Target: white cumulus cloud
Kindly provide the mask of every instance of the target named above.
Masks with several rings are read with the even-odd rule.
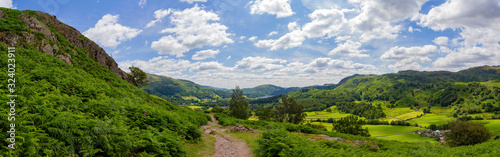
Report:
[[[329,52],[329,55],[336,55],[352,57],[369,57],[369,55],[367,54],[362,54],[363,52],[367,52],[367,50],[363,49],[360,50],[361,44],[360,42],[355,42],[351,40],[347,40],[346,42],[342,44],[338,44],[338,46]]]
[[[182,2],[186,2],[190,4],[191,4],[195,2],[207,2],[207,0],[179,0]]]
[[[115,47],[122,42],[133,38],[143,31],[141,30],[125,26],[118,24],[119,15],[113,15],[107,14],[102,17],[95,25],[92,29],[91,27],[82,34],[92,40],[98,43],[102,46],[109,47]]]
[[[13,1],[11,0],[0,0],[0,7],[8,8],[12,9],[16,9],[17,8],[13,5]]]
[[[159,33],[165,33],[170,34],[157,41],[153,41],[151,45],[153,49],[157,50],[159,54],[164,54],[175,55],[180,58],[186,52],[195,48],[201,48],[205,46],[219,46],[225,43],[233,43],[234,41],[229,38],[232,34],[225,31],[229,28],[218,22],[220,19],[218,15],[213,12],[204,10],[197,5],[192,8],[188,8],[181,11],[173,10],[170,16],[170,23],[173,27],[164,29]]]
[[[295,14],[292,10],[290,4],[290,0],[256,0],[249,3],[253,5],[251,5],[250,8],[250,13],[253,14],[261,14],[268,13],[266,14],[276,15],[277,18],[281,18],[290,16],[294,14]]]
[[[437,51],[437,47],[433,45],[424,45],[426,46],[418,47],[419,46],[411,47],[401,47],[397,46],[393,47],[384,53],[380,58],[380,59],[388,61],[394,61],[397,63],[387,66],[391,69],[395,70],[395,71],[412,69],[415,70],[421,70],[422,68],[420,64],[418,63],[428,63],[432,61],[429,57],[430,56],[434,56]]]
[[[215,58],[215,55],[221,52],[218,50],[203,50],[201,51],[197,51],[192,57],[193,60],[202,60],[210,58]]]
[[[152,27],[153,26],[158,22],[160,22],[167,16],[172,12],[172,9],[161,9],[159,10],[158,10],[154,12],[154,16],[156,19],[149,22],[146,26],[146,28]]]

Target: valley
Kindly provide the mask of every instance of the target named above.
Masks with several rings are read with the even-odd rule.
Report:
[[[500,66],[475,66],[454,72],[444,71],[418,71],[410,70],[380,74],[356,74],[343,78],[336,85],[326,81],[323,85],[299,87],[283,87],[267,84],[241,89],[237,86],[233,89],[204,86],[188,80],[147,73],[132,65],[129,73],[119,68],[117,62],[101,47],[74,28],[58,20],[56,16],[39,11],[19,11],[14,9],[0,8],[0,51],[5,52],[15,48],[16,74],[0,75],[1,80],[15,79],[15,92],[12,84],[0,84],[0,99],[4,102],[12,101],[11,94],[17,94],[15,108],[5,105],[0,108],[1,113],[15,113],[15,120],[6,114],[0,114],[0,139],[0,156],[172,156],[176,157],[193,156],[241,157],[258,156],[478,156],[494,156],[500,154]],[[0,53],[1,71],[7,71],[14,54]],[[196,52],[195,60],[202,58],[201,53],[221,53],[214,50]],[[246,68],[242,61],[235,63],[241,65],[228,69]],[[267,62],[285,64],[285,60],[272,60]],[[15,128],[15,135],[6,133]],[[414,132],[428,130],[420,135]],[[194,73],[198,69],[188,69]]]

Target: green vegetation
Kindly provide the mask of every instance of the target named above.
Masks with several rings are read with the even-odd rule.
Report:
[[[413,133],[411,134],[404,134],[391,136],[383,137],[379,137],[379,139],[390,140],[392,140],[402,142],[410,142],[415,143],[426,142],[434,144],[438,144],[439,142],[433,138],[425,137],[417,134],[413,134]]]
[[[288,123],[242,120],[233,118],[223,114],[216,114],[215,116],[223,126],[238,124],[260,129],[262,133],[257,142],[258,149],[254,150],[254,155],[259,156],[494,156],[499,153],[500,140],[490,140],[486,142],[472,146],[449,147],[442,145],[436,145],[437,141],[431,138],[425,137],[415,134],[408,134],[378,138],[371,138],[318,130],[306,125],[297,125]],[[339,142],[335,140],[332,141],[318,138],[321,134],[333,137],[338,137],[346,140],[348,143]],[[368,144],[357,144],[350,141],[361,141],[366,140]],[[369,143],[375,142],[377,146]],[[250,137],[249,140],[254,140]]]
[[[454,147],[465,145],[472,145],[484,142],[491,138],[492,135],[490,131],[480,123],[468,122],[458,120],[454,121],[453,121],[448,124],[448,128],[450,132],[445,133],[445,138],[448,142],[446,144],[451,146]]]
[[[363,125],[362,127],[368,128],[368,130],[371,136],[373,137],[384,136],[400,134],[412,132],[414,132],[418,130],[424,130],[423,128],[408,126],[387,125],[386,125]]]
[[[139,88],[145,86],[147,86],[149,83],[147,79],[147,77],[146,73],[142,71],[142,70],[137,67],[131,66],[133,67],[129,67],[130,72],[131,71],[128,75],[131,80],[132,84]]]
[[[286,98],[288,97],[282,96],[282,101],[283,105],[277,106],[275,108],[276,112],[275,121],[282,122],[287,122],[295,124],[297,124],[301,123],[304,119],[306,115],[303,111],[303,105],[299,103],[298,103],[291,97]]]
[[[231,96],[231,98],[229,106],[229,112],[231,116],[241,119],[248,119],[249,116],[247,106],[248,108],[248,104],[246,101],[244,95],[243,97],[243,92],[237,85],[236,87],[233,91],[233,93]]]
[[[355,135],[370,137],[370,132],[369,134],[368,128],[362,129],[362,127],[361,126],[365,124],[364,120],[358,120],[358,117],[354,116],[347,116],[338,120],[333,123],[333,130],[340,133],[343,133]]]
[[[203,106],[214,107],[217,105],[221,106],[220,102],[218,103],[213,103],[214,101],[229,98],[230,94],[225,92],[219,91],[212,89],[203,87],[193,82],[185,80],[175,79],[168,77],[148,74],[149,85],[142,87],[142,89],[146,91],[150,94],[155,95],[162,98],[174,103],[182,105],[191,105],[195,104],[199,105],[203,104]]]
[[[76,47],[58,33],[52,30],[58,38],[54,43],[62,50],[57,53],[70,55],[72,65],[64,62],[52,55],[41,52],[33,45],[27,45],[23,38],[16,46],[15,58],[16,68],[15,74],[16,84],[15,93],[17,96],[15,110],[15,121],[8,121],[8,114],[1,114],[0,118],[5,119],[0,121],[1,141],[0,156],[147,156],[186,156],[186,151],[183,147],[183,143],[193,143],[200,140],[201,134],[197,127],[207,123],[207,117],[202,113],[178,106],[158,97],[151,95],[120,78],[106,67],[101,65],[87,55],[87,50],[83,50]],[[1,22],[2,32],[8,31],[26,31],[26,29],[10,29],[13,28],[25,28],[23,23],[16,19],[20,13],[30,13],[1,8],[10,19]],[[16,135],[15,150],[7,147],[11,142],[7,139],[9,127],[11,122],[15,124]],[[0,53],[0,70],[7,71],[8,57],[7,53]],[[6,85],[1,83],[0,98],[4,102],[10,101]],[[7,46],[0,42],[0,52],[7,52]],[[0,108],[1,113],[9,113],[10,109],[4,106]],[[2,72],[0,79],[7,80],[10,76]],[[44,38],[37,38],[35,44]],[[76,53],[70,52],[72,48]]]
[[[423,116],[422,117],[410,120],[408,121],[412,123],[416,123],[420,126],[428,126],[432,124],[438,125],[440,124],[444,124],[451,120],[454,120],[455,118],[444,115],[428,114],[427,114]]]

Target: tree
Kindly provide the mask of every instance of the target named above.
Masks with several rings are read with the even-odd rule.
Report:
[[[433,124],[432,123],[429,127],[430,130],[437,130],[437,125]]]
[[[282,96],[282,101],[286,115],[287,121],[290,123],[297,124],[301,123],[306,116],[307,116],[303,111],[304,108],[302,104],[298,103],[291,97]]]
[[[333,130],[335,130],[337,132],[355,135],[365,136],[366,137],[370,137],[370,135],[368,131],[368,128],[363,129],[361,126],[365,124],[364,120],[358,120],[358,117],[356,116],[351,115],[346,117],[345,117],[338,120],[333,123]]]
[[[447,140],[447,144],[453,147],[465,145],[472,145],[484,142],[491,138],[492,135],[490,131],[480,123],[469,122],[458,120],[454,120],[456,121],[451,121],[448,125],[448,130],[449,128],[450,132],[445,133],[445,139]]]
[[[275,114],[274,113],[271,109],[267,108],[260,108],[262,109],[257,109],[256,115],[258,116],[259,120],[264,120],[268,121],[272,119],[270,118],[273,118]]]
[[[229,111],[231,116],[241,119],[248,119],[248,104],[246,101],[244,96],[243,95],[243,91],[238,87],[240,86],[235,86],[237,87],[233,90],[233,94],[231,95],[231,99],[229,105]]]
[[[133,67],[129,67],[130,71],[131,71],[128,75],[132,82],[131,83],[136,86],[140,88],[140,87],[147,86],[149,83],[146,73],[142,71],[142,70],[137,67],[131,66]]]

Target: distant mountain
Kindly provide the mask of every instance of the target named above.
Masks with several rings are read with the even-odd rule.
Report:
[[[188,104],[222,99],[231,97],[229,96],[231,95],[227,92],[215,90],[210,88],[204,87],[193,82],[186,80],[170,78],[170,77],[148,74],[149,85],[141,88],[150,94],[158,96],[167,100],[174,103],[181,104]]]
[[[265,85],[261,85],[251,88],[244,88],[240,90],[242,90],[244,95],[250,98],[264,98],[294,92],[305,89],[332,89],[338,86],[336,85],[338,84],[330,84],[318,85],[303,87],[291,87],[287,88],[269,84],[263,84]],[[211,88],[216,90],[225,92],[230,93],[232,93],[232,89],[220,88],[208,86],[204,86],[204,87]]]
[[[320,110],[344,101],[384,102],[388,105],[421,107],[430,105],[435,106],[445,106],[461,104],[463,106],[474,107],[490,101],[495,105],[500,107],[500,98],[498,84],[500,77],[500,66],[483,66],[471,68],[457,72],[439,71],[424,72],[414,71],[403,71],[395,73],[380,75],[354,75],[342,80],[339,86],[333,89],[328,90],[306,89],[287,94],[307,105],[307,110]],[[484,90],[484,92],[478,92],[478,90]]]

